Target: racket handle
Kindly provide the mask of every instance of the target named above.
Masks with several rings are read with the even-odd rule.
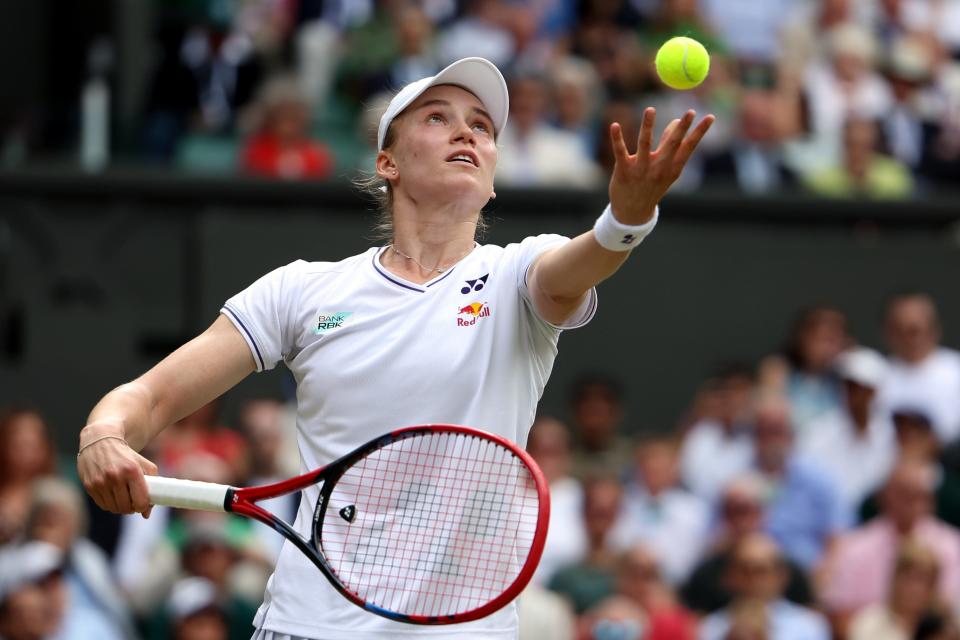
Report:
[[[227,493],[232,487],[221,484],[147,475],[145,476],[150,502],[155,505],[162,505],[187,509],[222,512],[226,511],[225,504]]]

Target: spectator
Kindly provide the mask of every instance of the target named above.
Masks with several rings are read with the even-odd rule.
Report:
[[[840,165],[844,122],[850,118],[876,120],[888,112],[893,103],[889,88],[881,77],[874,70],[877,46],[871,33],[856,24],[847,23],[833,27],[825,34],[824,45],[830,60],[825,64],[813,63],[806,71],[803,81],[803,88],[808,108],[808,120],[809,138],[788,144],[786,160],[793,169],[802,175],[810,175],[824,168]]]
[[[24,408],[15,408],[0,416],[0,545],[14,541],[23,534],[23,529],[30,506],[32,482],[37,478],[52,474],[55,470],[55,457],[46,423],[38,412]]]
[[[703,4],[705,18],[736,58],[744,63],[771,63],[776,61],[780,55],[780,35],[790,16],[791,0],[775,0],[759,4],[745,0],[706,0]]]
[[[662,578],[658,556],[640,545],[625,552],[620,563],[617,581],[617,589],[619,594],[627,597],[644,611],[647,619],[647,628],[643,640],[693,640],[696,636],[696,619],[677,602],[675,595]],[[666,558],[669,554],[661,554],[660,558]]]
[[[433,49],[433,24],[422,7],[409,3],[401,6],[394,14],[394,26],[398,50],[397,58],[389,67],[389,80],[388,87],[401,87],[416,80],[436,74],[441,68]]]
[[[110,627],[103,624],[103,619],[82,606],[70,607],[70,596],[63,577],[63,554],[58,548],[44,542],[33,541],[17,546],[10,546],[0,549],[0,637],[10,640],[64,640],[76,638],[107,640],[121,637]]]
[[[570,459],[570,433],[566,426],[557,419],[540,415],[534,422],[528,435],[527,450],[541,468],[550,487],[550,519],[547,538],[541,559],[533,579],[537,584],[547,584],[558,569],[571,564],[583,557],[587,546],[583,518],[583,490],[581,484],[569,475]]]
[[[103,552],[85,537],[87,516],[85,503],[78,489],[61,479],[51,477],[36,480],[33,486],[31,508],[26,529],[26,539],[48,543],[56,548],[64,559],[61,569],[68,593],[66,620],[93,619],[103,635],[99,640],[136,637],[129,609],[112,576],[109,561]]]
[[[143,132],[148,154],[152,159],[171,160],[183,136],[192,132],[222,133],[231,131],[238,113],[251,99],[264,74],[265,60],[250,34],[244,31],[241,25],[230,25],[232,15],[214,15],[215,11],[205,11],[206,15],[173,15],[177,10],[171,10],[161,24],[157,38],[161,52],[148,92]]]
[[[606,376],[590,374],[579,378],[573,385],[570,396],[573,431],[573,459],[572,474],[581,480],[595,474],[608,474],[618,477],[627,469],[632,451],[632,441],[620,432],[624,415],[622,387],[615,379]]]
[[[791,329],[782,355],[769,356],[760,366],[759,385],[766,389],[785,394],[791,405],[791,422],[801,438],[809,422],[820,415],[833,410],[841,409],[840,384],[832,368],[837,357],[848,345],[850,339],[847,333],[846,318],[839,310],[828,306],[819,305],[804,309],[796,317]]]
[[[908,197],[914,190],[913,180],[908,167],[896,159],[880,153],[879,128],[877,121],[865,118],[849,117],[842,127],[843,148],[841,162],[835,165],[827,164],[807,174],[804,179],[807,188],[819,195],[836,198],[863,196],[880,199],[895,199]]]
[[[530,584],[524,590],[518,599],[519,631],[519,640],[573,640],[576,629],[576,620],[570,605],[562,596],[549,591],[537,584]]]
[[[941,464],[940,459],[941,446],[934,431],[929,417],[918,411],[903,408],[894,410],[893,417],[900,460],[907,460],[929,465],[934,469],[936,478],[935,503],[935,513],[938,518],[956,527],[960,527],[960,478],[955,471]],[[879,508],[880,497],[874,493],[864,501],[860,509],[860,518],[863,522],[877,515]]]
[[[788,602],[782,598],[787,576],[780,551],[773,540],[762,534],[752,534],[743,540],[735,547],[727,579],[735,598],[731,605],[706,617],[703,621],[699,636],[701,640],[725,640],[734,620],[742,616],[743,606],[754,607],[763,611],[764,627],[772,640],[827,640],[831,637],[828,624],[821,615],[811,610]],[[738,627],[742,627],[742,619],[738,619]]]
[[[636,450],[636,465],[634,474],[626,486],[621,514],[612,534],[612,544],[621,549],[628,549],[642,543],[659,558],[664,577],[669,584],[679,584],[689,575],[702,549],[708,522],[707,508],[704,501],[678,486],[678,449],[676,441],[669,437],[650,437],[643,440]]]
[[[439,36],[437,46],[442,67],[460,58],[472,56],[484,57],[500,68],[507,68],[532,34],[535,24],[525,7],[515,6],[501,0],[468,0],[464,4],[463,15],[447,27]]]
[[[205,578],[191,577],[180,580],[174,585],[166,604],[166,608],[171,622],[172,632],[168,637],[174,640],[226,640],[230,637],[226,614],[219,602],[216,587]]]
[[[59,550],[45,543],[35,542],[20,546],[0,547],[0,637],[10,640],[40,640],[51,636],[60,629],[64,615],[65,596],[60,575],[62,556]]]
[[[135,611],[142,616],[151,615],[151,627],[160,638],[167,635],[167,620],[162,613],[162,605],[177,579],[193,575],[205,577],[216,585],[228,604],[235,602],[241,624],[249,626],[255,607],[250,609],[250,602],[260,600],[271,567],[270,554],[261,546],[261,538],[254,532],[254,521],[229,514],[200,511],[177,511],[171,519],[163,537],[151,548],[145,550],[140,561],[140,576],[137,582],[127,585],[129,599]],[[233,471],[223,460],[210,453],[194,453],[179,460],[178,474],[186,479],[226,484]]]
[[[245,435],[250,456],[248,477],[245,484],[249,486],[265,485],[284,480],[297,471],[284,468],[285,429],[283,405],[277,401],[268,399],[259,399],[246,402],[242,407],[239,421],[241,432]],[[288,522],[294,522],[300,500],[300,492],[263,500],[259,505]],[[285,539],[270,527],[258,522],[252,525],[263,549],[268,550],[273,561],[278,557]]]
[[[570,56],[566,56],[553,63],[550,68],[550,79],[556,111],[556,126],[562,130],[576,136],[581,142],[583,153],[591,155],[596,147],[599,135],[598,124],[599,111],[604,98],[598,75],[589,62],[581,58]]]
[[[284,179],[322,179],[328,177],[333,169],[333,157],[325,147],[309,138],[310,105],[296,79],[291,76],[277,76],[268,81],[261,90],[257,100],[248,116],[248,127],[254,132],[241,151],[243,170],[249,174]]]
[[[878,395],[878,403],[883,410],[889,411],[897,407],[912,407],[929,415],[936,431],[943,443],[950,443],[960,435],[960,353],[940,345],[941,329],[935,304],[929,295],[922,293],[907,293],[893,297],[887,307],[885,326],[886,341],[891,353],[891,371]]]
[[[892,45],[885,61],[884,70],[892,91],[894,103],[889,113],[884,115],[881,121],[883,135],[892,156],[913,170],[925,170],[924,163],[929,160],[930,147],[937,128],[934,121],[939,110],[936,100],[928,89],[932,85],[934,68],[933,51],[920,37],[899,37]]]
[[[616,122],[620,124],[625,140],[638,140],[641,123],[639,111],[628,97],[619,92],[610,94],[610,99],[603,105],[601,113],[601,122],[597,134],[598,140],[595,154],[600,165],[605,173],[610,174],[613,169],[615,161],[614,153],[609,136],[605,135],[612,123]]]
[[[740,363],[722,366],[715,379],[708,382],[698,394],[691,419],[693,423],[683,441],[680,454],[681,473],[684,484],[696,494],[709,500],[715,497],[730,479],[749,468],[753,454],[752,427],[749,414],[751,394],[754,387],[754,374],[750,368]]]
[[[703,17],[701,9],[708,3],[692,0],[662,0],[643,27],[638,30],[637,37],[643,49],[638,53],[645,58],[652,59],[661,45],[675,35],[685,35],[701,42],[712,56],[726,56],[728,52],[722,39],[717,37],[716,31]],[[657,81],[657,88],[663,91],[663,86]]]
[[[937,555],[925,546],[907,540],[901,546],[897,554],[888,596],[885,601],[868,606],[855,615],[851,623],[849,640],[909,640],[913,638],[924,616],[937,610],[941,604],[938,592],[939,570]]]
[[[643,67],[648,65],[625,64],[637,47],[632,30],[636,25],[637,17],[624,3],[605,0],[589,0],[580,4],[580,14],[574,34],[573,51],[576,55],[581,56],[590,61],[607,90],[627,93],[623,74],[625,66],[632,67],[632,71],[642,71]],[[650,75],[649,71],[637,79],[648,79]],[[624,131],[625,140],[627,135],[627,131]]]
[[[955,615],[949,610],[944,611],[942,610],[928,612],[923,616],[918,624],[912,640],[958,640],[960,637],[960,629]]]
[[[842,536],[825,562],[822,601],[835,620],[835,625],[842,631],[847,629],[851,615],[865,606],[882,602],[891,583],[897,551],[903,541],[911,539],[930,548],[937,556],[940,567],[939,585],[943,596],[953,602],[960,594],[960,532],[932,516],[935,481],[934,471],[929,465],[915,461],[903,461],[895,467],[885,487],[881,502],[881,515]]]
[[[169,604],[178,597],[178,588],[188,579],[199,585],[198,579],[210,586],[231,638],[247,638],[266,581],[265,575],[255,576],[252,586],[248,584],[250,566],[244,555],[242,534],[239,525],[230,529],[228,524],[209,518],[201,518],[186,522],[182,527],[174,527],[170,533],[174,540],[181,538],[180,569],[169,583],[167,603],[154,608],[148,619],[146,637],[155,640],[171,637],[188,615]],[[197,607],[197,612],[206,607]]]
[[[895,460],[895,447],[893,429],[889,416],[877,410],[874,397],[886,374],[887,364],[884,358],[870,349],[858,347],[843,352],[837,359],[835,368],[843,386],[843,406],[838,410],[827,412],[811,422],[799,444],[799,451],[808,458],[814,460],[830,474],[851,511],[857,509],[863,500],[880,486],[886,478]],[[850,460],[856,460],[857,464],[850,464]]]
[[[681,592],[685,604],[699,613],[711,613],[732,603],[733,595],[726,580],[734,548],[748,536],[762,532],[765,525],[764,504],[766,500],[766,487],[762,478],[751,474],[736,478],[725,487],[719,501],[719,524],[716,539],[712,547],[694,570]],[[805,606],[811,606],[814,602],[812,588],[804,570],[793,561],[783,558],[783,565],[788,577],[784,597],[792,602]]]
[[[731,608],[729,629],[723,640],[773,640],[769,627],[766,609],[763,603],[752,601],[738,601],[735,606]]]
[[[645,615],[640,607],[625,597],[619,596],[611,596],[601,601],[584,614],[579,621],[579,632],[577,636],[578,640],[646,640],[647,623]]]
[[[246,464],[247,458],[246,443],[239,433],[218,423],[217,416],[219,401],[213,401],[182,419],[161,433],[157,440],[157,454],[161,471],[179,477],[190,479],[180,467],[184,458],[199,452],[210,454],[225,463],[228,474],[221,482],[234,485],[247,475]]]
[[[737,129],[731,140],[729,153],[712,160],[707,167],[708,172],[720,171],[726,168],[719,164],[721,160],[726,160],[732,166],[723,173],[732,173],[740,190],[754,194],[773,192],[792,185],[796,180],[784,161],[783,143],[795,127],[792,121],[795,108],[791,108],[797,97],[772,86],[773,78],[762,81],[759,86],[746,86],[741,89],[735,115]]]
[[[787,556],[809,571],[815,567],[834,538],[850,521],[850,514],[832,482],[818,467],[795,452],[793,432],[789,421],[790,407],[784,399],[771,395],[763,395],[757,401],[755,409],[755,469],[766,482],[768,494],[766,530],[777,542]]]
[[[601,179],[600,171],[586,152],[581,142],[575,135],[557,128],[549,124],[548,103],[548,88],[545,78],[533,73],[513,77],[510,83],[510,124],[501,134],[498,141],[502,146],[497,165],[496,176],[499,184],[515,186],[557,186],[586,188],[599,186]],[[557,162],[556,158],[563,158],[564,162]]]
[[[823,0],[816,2],[794,3],[793,15],[785,26],[782,36],[781,62],[794,73],[801,71],[814,61],[823,62],[825,55],[821,40],[823,34],[828,33],[834,28],[846,24],[855,24],[869,27],[871,8],[868,3],[857,2],[856,0]]]
[[[585,482],[583,516],[587,537],[587,552],[579,562],[563,568],[553,575],[549,585],[550,589],[567,597],[579,615],[613,593],[614,589],[617,560],[616,552],[609,546],[609,536],[621,507],[622,489],[618,480],[608,477],[599,477]]]

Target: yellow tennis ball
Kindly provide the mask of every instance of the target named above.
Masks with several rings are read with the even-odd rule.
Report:
[[[655,63],[658,75],[665,84],[673,89],[684,90],[696,87],[705,79],[709,71],[710,61],[708,52],[701,43],[691,38],[682,36],[672,38],[662,45],[656,54]]]

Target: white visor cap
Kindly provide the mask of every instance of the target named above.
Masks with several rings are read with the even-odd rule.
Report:
[[[434,76],[421,79],[407,85],[394,96],[380,120],[378,130],[378,150],[382,150],[387,131],[393,120],[430,87],[441,85],[456,85],[468,90],[478,98],[492,118],[495,132],[500,133],[506,124],[509,106],[508,92],[505,80],[496,66],[488,60],[478,57],[471,57],[457,60]]]

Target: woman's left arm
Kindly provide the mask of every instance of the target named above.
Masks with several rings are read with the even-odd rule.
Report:
[[[713,115],[706,116],[690,131],[696,114],[690,110],[680,119],[672,121],[665,130],[656,149],[651,151],[656,110],[649,108],[644,111],[636,154],[631,155],[626,146],[620,125],[614,122],[609,130],[616,159],[609,186],[611,208],[617,222],[629,226],[643,225],[653,218],[657,204],[670,186],[678,177],[698,144],[714,121]],[[617,271],[631,252],[608,250],[598,242],[593,230],[578,236],[564,245],[544,252],[532,265],[528,274],[528,287],[534,304],[541,317],[553,324],[560,325],[576,311],[588,291]]]

